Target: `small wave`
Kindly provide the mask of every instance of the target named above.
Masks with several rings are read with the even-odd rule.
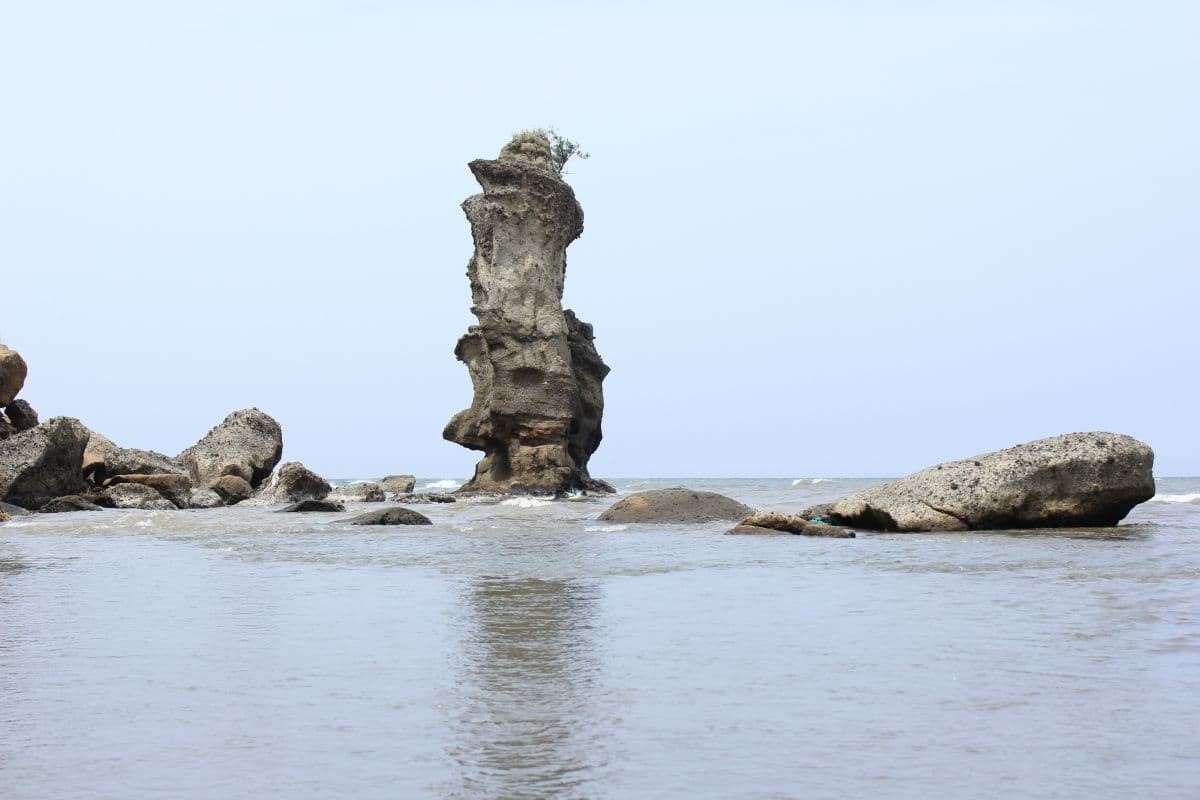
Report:
[[[452,479],[434,481],[426,484],[421,488],[426,489],[453,489],[463,485],[459,482]]]
[[[1190,493],[1188,494],[1170,494],[1156,495],[1148,502],[1181,503],[1187,503],[1191,504],[1200,503],[1200,493]]]
[[[832,479],[820,478],[800,478],[792,481],[792,486],[806,485],[811,484],[813,485],[828,482],[832,482]]]
[[[526,497],[516,497],[501,501],[500,505],[524,508],[532,508],[546,506],[551,504],[551,500]]]
[[[585,527],[584,530],[588,532],[620,532],[628,530],[630,526],[623,524],[617,524],[619,525],[596,526],[594,525]]]

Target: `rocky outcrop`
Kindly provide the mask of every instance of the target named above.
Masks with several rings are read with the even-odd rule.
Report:
[[[197,487],[209,487],[219,478],[226,476],[238,476],[255,489],[269,476],[281,458],[283,445],[281,428],[273,418],[257,409],[248,409],[233,412],[195,445],[182,452],[177,459]]]
[[[394,502],[405,504],[439,504],[452,503],[456,502],[456,498],[452,495],[444,493],[408,493],[406,494],[397,494],[392,497]]]
[[[123,509],[162,510],[176,510],[176,505],[164,497],[154,488],[142,484],[130,483],[124,483],[109,487],[104,493],[111,502],[114,508]]]
[[[868,489],[828,505],[802,512],[808,518],[819,516],[827,522],[864,529],[902,532],[1109,526],[1116,525],[1134,506],[1154,496],[1153,452],[1147,445],[1130,437],[1112,433],[1092,432],[1061,435],[962,460],[938,465],[888,484]]]
[[[390,475],[379,480],[373,485],[385,492],[399,493],[403,494],[413,492],[415,485],[415,477],[411,475]]]
[[[343,502],[334,500],[325,500],[308,499],[299,501],[280,509],[278,513],[300,513],[323,512],[345,512],[345,507]]]
[[[462,203],[472,229],[474,253],[468,265],[474,313],[478,320],[459,341],[454,353],[469,369],[474,391],[472,406],[454,416],[443,431],[444,438],[484,453],[473,477],[459,492],[558,494],[573,490],[611,491],[611,487],[588,476],[587,463],[601,440],[602,380],[608,371],[592,343],[591,327],[562,308],[566,247],[583,232],[583,214],[572,190],[551,164],[548,140],[541,136],[528,136],[505,147],[497,160],[475,160],[468,165],[484,190]]]
[[[288,462],[281,465],[275,476],[270,490],[273,501],[293,503],[306,500],[320,501],[326,498],[331,493],[331,486],[328,481],[299,462]]]
[[[190,479],[185,475],[180,474],[165,473],[163,474],[137,474],[117,475],[107,481],[110,485],[135,484],[150,487],[156,491],[178,508],[187,508],[191,506],[191,499],[192,487]]]
[[[351,525],[432,525],[431,520],[419,513],[403,507],[393,507],[367,512],[348,520]]]
[[[185,470],[177,460],[158,452],[131,448],[120,448],[104,437],[93,434],[83,457],[83,473],[98,485],[102,485],[116,476],[141,475],[173,475],[186,476]]]
[[[831,538],[856,538],[856,533],[845,528],[811,521],[798,514],[789,515],[777,512],[757,512],[743,519],[726,533],[733,534],[762,535],[798,535]]]
[[[79,495],[69,495],[52,499],[37,509],[41,513],[67,513],[81,511],[103,511],[102,507]]]
[[[78,420],[58,416],[25,432],[18,433],[0,442],[0,499],[30,509],[37,509],[57,497],[76,494],[83,491],[84,483],[80,469],[84,449],[90,433]]]
[[[691,490],[678,487],[637,493],[619,501],[600,515],[599,520],[623,523],[699,523],[715,521],[738,521],[753,513],[753,509],[737,501],[717,493]]]
[[[5,407],[12,403],[23,387],[28,373],[26,362],[17,352],[0,343],[0,407]]]

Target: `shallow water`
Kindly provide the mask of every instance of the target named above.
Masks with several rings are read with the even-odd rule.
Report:
[[[280,515],[254,507],[187,512],[105,512],[25,517],[0,526],[0,798],[427,797],[1127,797],[1182,798],[1200,795],[1200,707],[1200,479],[1159,479],[1159,494],[1116,529],[962,534],[866,534],[855,540],[722,536],[725,525],[651,527],[603,524],[594,518],[613,498],[421,506],[434,526],[379,529],[349,528],[343,515]],[[870,481],[687,481],[767,509],[796,510],[868,485]],[[626,493],[679,482],[618,481]]]

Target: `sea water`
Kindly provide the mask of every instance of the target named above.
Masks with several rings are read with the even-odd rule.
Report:
[[[953,534],[863,534],[852,540],[722,535],[728,525],[616,525],[596,519],[614,497],[496,500],[420,506],[433,526],[361,528],[343,522],[367,504],[351,504],[346,514],[282,514],[257,506],[186,512],[111,511],[26,517],[0,525],[0,798],[469,798],[838,798],[1195,798],[1200,786],[1200,479],[1159,479],[1157,496],[1113,529]],[[618,481],[622,493],[681,484],[721,492],[763,509],[796,510],[875,483],[805,477],[774,480]],[[428,491],[450,491],[457,482],[437,476],[417,483]]]

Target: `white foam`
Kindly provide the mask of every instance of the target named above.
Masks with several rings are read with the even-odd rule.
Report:
[[[456,488],[462,485],[460,482],[452,479],[447,479],[431,482],[426,484],[421,488],[426,489],[451,489]]]
[[[515,497],[501,501],[500,505],[524,508],[532,508],[546,506],[551,504],[551,500],[526,497]]]
[[[619,524],[618,525],[598,526],[588,526],[583,530],[590,532],[621,532],[629,529],[629,525]]]
[[[1172,494],[1156,495],[1148,502],[1181,503],[1200,503],[1200,493],[1190,493],[1188,494]]]
[[[818,478],[800,478],[792,481],[792,486],[796,486],[810,484],[817,484],[829,482],[832,482],[832,479]]]

